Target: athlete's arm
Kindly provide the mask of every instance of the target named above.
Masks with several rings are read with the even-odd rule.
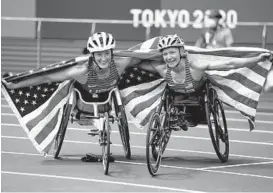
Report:
[[[81,65],[82,66],[74,66],[72,67],[61,71],[46,75],[43,75],[31,78],[21,81],[17,83],[8,82],[3,79],[2,80],[3,83],[10,89],[15,89],[24,87],[33,86],[39,85],[45,83],[58,82],[62,81],[76,79],[74,78],[80,76],[85,73],[86,73],[87,68]]]
[[[239,68],[246,67],[257,64],[257,63],[262,61],[269,60],[273,57],[272,56],[270,53],[263,53],[258,56],[249,58],[236,58],[228,60],[220,61],[216,61],[211,63],[204,66],[204,70],[226,70],[235,69]]]

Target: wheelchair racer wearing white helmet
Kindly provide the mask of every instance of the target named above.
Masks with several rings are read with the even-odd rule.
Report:
[[[103,32],[99,32],[94,34],[88,38],[87,44],[87,48],[90,53],[90,57],[88,62],[83,62],[79,64],[63,70],[49,74],[35,77],[24,80],[17,83],[7,82],[3,79],[3,82],[8,88],[13,89],[24,87],[39,85],[44,83],[59,82],[67,80],[75,80],[75,87],[81,94],[82,99],[87,102],[100,102],[104,101],[108,96],[109,91],[116,87],[121,74],[123,73],[126,68],[132,66],[140,61],[140,59],[128,57],[114,57],[113,54],[116,44],[114,37],[109,33]],[[85,105],[81,100],[77,100],[77,104],[76,107],[78,107],[80,111],[92,113],[94,110],[92,105]],[[103,106],[99,106],[99,112],[104,110],[104,112],[108,109],[107,105]]]
[[[204,74],[206,70],[227,70],[245,67],[264,60],[270,59],[273,55],[269,53],[263,53],[258,56],[249,58],[233,58],[229,60],[213,62],[213,64],[207,63],[200,64],[195,60],[194,56],[188,54],[188,53],[185,49],[185,44],[182,38],[181,38],[176,34],[173,35],[168,35],[160,37],[157,47],[160,52],[162,53],[163,59],[161,62],[156,61],[152,61],[142,62],[138,65],[140,68],[159,73],[162,77],[166,79],[170,87],[181,93],[191,93],[196,91],[200,86],[200,81],[202,82],[204,78]]]
[[[81,119],[80,117],[86,113],[94,113],[94,106],[84,102],[103,102],[107,100],[110,90],[117,86],[118,80],[126,68],[132,66],[141,60],[139,59],[128,57],[114,57],[113,54],[116,44],[114,37],[110,34],[105,32],[100,32],[94,34],[88,38],[87,44],[87,48],[90,53],[90,56],[88,62],[84,62],[61,71],[45,75],[38,76],[21,81],[17,83],[7,82],[3,79],[2,82],[10,89],[39,85],[44,83],[59,82],[67,80],[75,80],[74,87],[77,91],[78,94],[72,104],[74,105],[72,113],[79,119],[78,123],[83,125],[90,124],[90,120]],[[98,106],[98,113],[103,113],[110,110],[110,104],[106,104]],[[82,158],[83,160],[92,161],[98,161],[96,157],[90,155]],[[93,127],[90,133],[98,133],[101,127]],[[110,160],[113,160],[110,155]]]
[[[227,70],[245,67],[252,65],[261,61],[267,60],[273,56],[269,53],[263,53],[255,57],[247,58],[236,58],[228,60],[220,61],[216,61],[212,63],[203,63],[201,64],[197,62],[193,55],[189,55],[185,48],[185,44],[182,38],[175,34],[171,35],[163,36],[159,39],[157,48],[162,54],[163,58],[162,62],[154,61],[141,62],[138,66],[143,69],[153,72],[160,73],[161,77],[165,79],[170,89],[175,92],[180,93],[181,99],[186,95],[193,94],[197,94],[197,96],[205,81],[205,70]]]
[[[129,57],[114,57],[113,54],[116,44],[114,37],[109,33],[104,32],[100,32],[94,34],[88,38],[87,45],[87,49],[91,54],[88,62],[86,62],[76,65],[64,70],[57,72],[45,75],[35,77],[15,83],[3,81],[9,89],[15,89],[24,87],[39,85],[45,83],[56,82],[68,80],[75,80],[79,83],[83,85],[88,82],[88,76],[90,77],[91,75],[96,76],[101,82],[108,77],[114,75],[109,73],[112,72],[116,73],[120,76],[124,71],[128,67],[133,66],[140,61],[140,59]],[[113,69],[115,71],[111,71],[111,65]],[[89,69],[91,65],[94,68]],[[92,88],[93,88],[97,85],[93,85]],[[90,93],[94,91],[94,88]],[[99,90],[94,92],[100,92]],[[92,70],[92,72],[89,71]]]

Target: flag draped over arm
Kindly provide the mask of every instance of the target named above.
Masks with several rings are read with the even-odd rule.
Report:
[[[268,73],[272,65],[272,63],[268,61],[264,61],[247,67],[225,71],[206,71],[206,77],[209,79],[216,91],[220,100],[242,113],[249,121],[251,131],[255,126],[255,117],[259,99]],[[244,58],[253,57],[266,52],[270,53],[269,50],[258,48],[238,47],[214,49],[208,50],[191,46],[186,46],[185,48],[191,56],[192,55],[200,65],[205,64],[212,63],[216,61],[223,61],[235,58]],[[147,122],[149,116],[154,108],[150,105],[158,103],[152,103],[148,100],[149,98],[141,97],[137,96],[136,98],[130,97],[127,93],[130,87],[134,88],[138,85],[136,81],[136,85],[127,85],[129,88],[123,89],[121,90],[124,97],[126,102],[126,107],[130,116],[135,122],[144,126]],[[156,50],[156,46],[159,39],[160,38],[156,37],[135,46],[128,50],[122,51],[117,51],[115,55],[134,57],[153,60],[160,60],[162,57],[160,53]],[[163,81],[158,79],[153,81],[153,86],[149,83],[145,86],[150,86],[150,88],[158,89],[163,87]],[[152,89],[146,89],[147,93],[143,91],[140,95],[144,96],[155,91]],[[139,105],[140,105],[144,108],[139,108],[138,111],[131,111]],[[143,83],[139,85],[138,89],[145,88],[141,86]],[[159,91],[156,97],[160,97]],[[127,73],[128,80],[130,78],[128,73]],[[133,101],[130,103],[127,101]]]
[[[47,154],[57,133],[60,126],[61,120],[63,113],[63,108],[69,96],[69,91],[72,81],[66,81],[60,83],[44,84],[36,86],[17,89],[11,90],[2,85],[2,92],[7,101],[9,105],[12,109],[16,116],[19,122],[36,149],[41,153]]]
[[[9,89],[2,83],[2,93],[15,114],[19,122],[36,149],[43,154],[48,154],[60,126],[62,115],[63,117],[63,108],[69,97],[69,92],[73,85],[73,81],[68,80],[63,82],[56,82],[49,84],[44,84],[16,89]],[[6,78],[7,81],[14,81],[16,82],[30,78],[34,76],[39,76],[62,70],[78,64],[78,63],[87,61],[88,56],[81,56],[73,59],[50,65],[46,67],[32,70],[25,72]]]
[[[206,77],[209,79],[217,93],[219,99],[229,106],[233,107],[244,115],[248,119],[251,131],[255,128],[255,117],[261,92],[262,92],[264,84],[266,80],[267,75],[272,65],[271,61],[263,61],[265,62],[260,62],[247,67],[225,71],[214,70],[206,71]],[[199,63],[213,63],[214,61],[225,60],[229,60],[232,58],[244,58],[253,57],[265,52],[269,52],[269,50],[262,49],[258,48],[247,48],[243,47],[237,48],[232,48],[199,52],[194,50],[191,52],[196,58]]]

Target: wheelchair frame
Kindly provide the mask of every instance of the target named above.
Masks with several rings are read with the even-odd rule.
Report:
[[[111,136],[110,127],[110,122],[112,123],[117,122],[126,158],[131,160],[130,138],[128,124],[124,107],[122,103],[120,93],[117,87],[114,87],[109,93],[107,100],[103,102],[87,102],[83,100],[80,92],[76,89],[70,89],[70,96],[68,101],[64,108],[64,112],[61,124],[58,132],[55,139],[55,149],[54,158],[57,159],[59,158],[59,154],[62,147],[70,115],[72,111],[73,103],[77,91],[80,100],[85,104],[93,106],[94,111],[94,115],[84,114],[86,120],[91,122],[86,125],[91,125],[91,123],[100,130],[99,135],[99,142],[102,147],[102,159],[104,174],[108,174],[109,167],[110,145],[110,134]],[[114,117],[110,112],[99,113],[98,106],[107,104],[107,103],[111,104],[111,108],[113,102],[115,113]],[[76,121],[74,122],[81,121],[84,119],[75,119],[71,115],[71,122]]]
[[[161,98],[161,102],[159,106],[155,112],[151,115],[147,131],[146,140],[146,158],[148,170],[151,175],[155,176],[160,167],[162,156],[166,148],[171,135],[172,129],[170,129],[170,119],[173,115],[178,116],[172,111],[172,107],[183,107],[184,111],[180,114],[181,118],[186,119],[185,108],[191,106],[195,106],[206,109],[204,111],[200,111],[205,113],[206,122],[199,121],[193,125],[196,126],[199,124],[207,124],[209,129],[211,140],[216,153],[221,162],[227,162],[229,153],[229,142],[228,135],[227,124],[224,111],[222,102],[218,98],[216,91],[212,87],[209,81],[207,80],[204,85],[205,87],[202,91],[203,95],[198,103],[183,103],[183,100],[178,103],[176,103],[170,99],[174,95],[171,95],[169,87],[166,88]],[[220,140],[224,143],[225,147],[224,153],[221,152],[219,144]],[[222,117],[223,124],[222,126],[219,117],[219,112]]]

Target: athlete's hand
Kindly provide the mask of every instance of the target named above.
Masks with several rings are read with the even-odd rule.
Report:
[[[270,53],[263,53],[258,56],[259,59],[257,60],[262,61],[269,60],[270,62],[273,58],[273,55]]]
[[[8,82],[4,79],[2,79],[2,83],[6,85],[7,88],[12,89],[16,89],[16,84],[11,82]]]

